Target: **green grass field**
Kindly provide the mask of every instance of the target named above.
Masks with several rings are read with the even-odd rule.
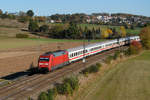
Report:
[[[4,49],[13,48],[18,48],[28,46],[36,45],[45,43],[47,42],[41,41],[36,41],[23,39],[9,38],[0,38],[0,49]]]
[[[41,44],[54,43],[58,42],[56,43],[61,42],[67,42],[65,43],[70,42],[88,42],[88,40],[75,40],[61,39],[52,39],[44,38],[46,39],[42,38],[41,39],[33,38],[28,38],[24,39],[12,38],[0,37],[0,49],[16,48],[18,48],[30,46],[35,46]],[[103,39],[99,40],[92,40],[89,42],[97,42],[106,41]]]
[[[142,55],[130,59],[118,64],[112,69],[111,69],[106,73],[105,73],[103,77],[101,77],[97,76],[97,78],[93,80],[92,84],[88,84],[87,87],[83,87],[85,88],[84,90],[80,92],[80,94],[77,93],[77,95],[74,100],[149,100],[150,94],[150,55],[150,51],[145,51],[145,52],[141,54]]]

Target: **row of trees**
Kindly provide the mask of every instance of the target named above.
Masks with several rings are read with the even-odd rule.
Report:
[[[13,13],[3,12],[0,8],[0,18],[5,19],[6,18],[11,19],[15,19],[19,21],[19,22],[23,22],[24,23],[28,21],[34,16],[34,12],[31,10],[26,11],[28,12],[24,12],[20,11],[19,13]]]
[[[32,20],[31,20],[29,24],[29,27],[28,28],[30,32],[41,32],[41,33],[43,36],[47,36],[52,38],[65,39],[63,38],[70,39],[95,39],[104,38],[102,39],[108,38],[113,39],[111,38],[124,37],[126,36],[126,31],[124,27],[122,25],[120,28],[120,32],[117,32],[115,28],[100,29],[102,28],[98,27],[100,28],[94,28],[96,27],[91,28],[87,27],[88,26],[83,27],[72,22],[68,24],[62,24],[56,25],[49,27],[51,26],[45,25],[39,26],[37,22]]]

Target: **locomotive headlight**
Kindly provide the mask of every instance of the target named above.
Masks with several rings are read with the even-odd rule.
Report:
[[[48,65],[48,63],[45,63],[45,65]]]
[[[39,65],[43,65],[43,63],[39,63]]]

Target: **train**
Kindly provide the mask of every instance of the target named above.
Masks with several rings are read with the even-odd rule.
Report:
[[[52,52],[47,52],[39,56],[38,65],[38,69],[43,71],[47,71],[49,72],[64,66],[85,58],[86,57],[94,55],[110,49],[116,48],[120,46],[123,46],[129,44],[133,41],[140,41],[140,37],[138,36],[131,36],[129,37],[117,39],[115,39],[107,41],[96,43],[85,45],[80,46],[73,48],[72,48],[65,50],[60,50]]]

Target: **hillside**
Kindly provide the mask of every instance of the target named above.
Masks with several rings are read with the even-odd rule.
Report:
[[[87,89],[83,89],[75,96],[74,100],[149,100],[150,92],[150,85],[149,87],[150,79],[150,56],[150,51],[145,51],[140,55],[136,57],[129,59],[116,65],[103,76],[105,77],[94,76],[94,78],[92,78],[92,80],[91,84],[87,83],[86,87],[83,87]]]
[[[21,23],[16,20],[8,19],[1,19],[0,17],[0,37],[15,37],[17,33],[18,35],[19,33],[24,34],[28,34],[30,38],[31,37],[32,38],[37,37],[37,36],[30,33],[31,32],[25,31],[23,30],[26,29],[27,31],[28,26],[28,23],[24,24],[25,23]]]

